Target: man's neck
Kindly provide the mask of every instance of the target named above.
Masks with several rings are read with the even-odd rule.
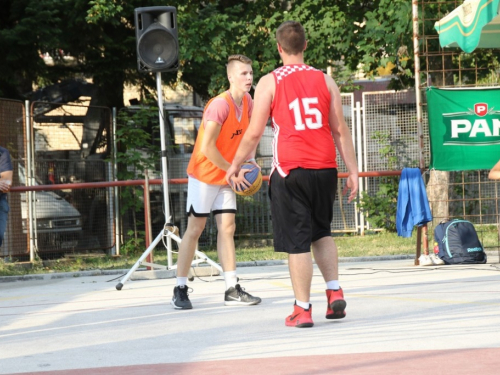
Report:
[[[234,88],[229,88],[229,90],[228,90],[236,105],[239,106],[241,105],[245,92],[243,92]]]
[[[302,52],[301,54],[295,55],[288,55],[282,54],[281,58],[282,56],[283,65],[287,65],[304,64],[304,58]]]

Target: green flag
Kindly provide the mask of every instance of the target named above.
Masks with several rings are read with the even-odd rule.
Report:
[[[430,86],[427,90],[428,117],[431,148],[431,159],[430,168],[445,171],[456,171],[490,169],[500,160],[500,89],[438,89]]]

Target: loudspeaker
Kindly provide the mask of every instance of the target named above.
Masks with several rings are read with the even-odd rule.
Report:
[[[178,49],[179,50],[177,30],[176,8],[168,6],[157,6],[153,7],[149,7],[137,8],[134,10],[138,69],[141,72],[166,72],[178,70],[179,65]]]

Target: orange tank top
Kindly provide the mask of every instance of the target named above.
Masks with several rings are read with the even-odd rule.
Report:
[[[232,162],[242,138],[249,124],[247,95],[243,96],[243,106],[241,120],[237,120],[236,110],[234,106],[233,101],[228,92],[224,92],[216,97],[211,99],[205,107],[205,111],[214,99],[218,97],[224,98],[229,105],[229,113],[227,118],[223,123],[216,144],[217,148],[226,161]],[[203,117],[203,122],[200,127],[191,158],[187,168],[187,174],[207,184],[220,185],[227,185],[225,178],[226,172],[215,165],[201,152],[201,147],[204,135],[205,127],[205,120]]]

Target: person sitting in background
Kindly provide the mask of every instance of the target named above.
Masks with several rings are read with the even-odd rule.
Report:
[[[7,193],[10,189],[12,182],[13,173],[13,169],[11,160],[10,155],[8,150],[0,146],[0,246],[2,245],[8,217],[9,207],[7,200]]]

